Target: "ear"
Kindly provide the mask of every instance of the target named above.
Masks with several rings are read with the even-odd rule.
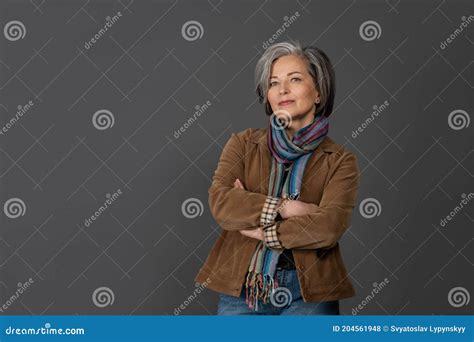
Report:
[[[320,98],[320,94],[317,87],[316,89],[315,87],[316,97],[315,95],[315,100],[314,102],[318,104],[319,104],[321,100]]]

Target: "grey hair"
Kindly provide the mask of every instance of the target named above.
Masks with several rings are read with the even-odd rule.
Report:
[[[294,55],[299,56],[308,61],[310,66],[308,72],[312,77],[321,99],[320,103],[316,105],[316,114],[319,113],[327,117],[332,113],[335,95],[335,76],[332,64],[327,55],[320,49],[312,46],[302,47],[299,42],[295,41],[284,42],[271,45],[262,55],[256,65],[255,74],[256,91],[259,102],[265,104],[265,110],[267,115],[271,115],[273,112],[267,98],[271,69],[274,61],[280,57],[290,55]]]

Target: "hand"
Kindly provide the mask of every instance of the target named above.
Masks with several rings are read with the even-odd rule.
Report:
[[[239,188],[245,190],[245,189],[241,181],[237,178],[234,182],[234,188]]]
[[[313,203],[309,203],[297,200],[288,200],[283,203],[279,212],[282,219],[287,219],[296,216],[301,216],[312,213],[319,207]]]
[[[259,240],[264,241],[264,233],[262,228],[256,228],[258,229],[246,230],[241,230],[239,231],[242,235]]]

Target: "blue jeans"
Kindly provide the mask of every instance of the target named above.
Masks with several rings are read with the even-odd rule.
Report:
[[[272,299],[265,304],[259,299],[257,311],[248,307],[246,303],[246,298],[245,285],[243,286],[240,297],[236,297],[220,293],[219,296],[217,315],[339,315],[339,300],[320,302],[316,302],[308,303],[304,302],[301,295],[299,282],[296,270],[290,270],[277,268],[276,273],[279,289],[275,294]]]

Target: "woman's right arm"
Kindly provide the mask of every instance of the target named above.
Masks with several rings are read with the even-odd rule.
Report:
[[[235,231],[256,228],[271,224],[274,220],[270,220],[262,225],[262,211],[272,214],[276,214],[275,210],[281,199],[258,193],[251,192],[234,186],[235,179],[244,180],[245,142],[241,134],[232,133],[222,152],[217,168],[214,174],[212,184],[208,191],[209,195],[209,205],[211,213],[216,221],[224,230]]]

